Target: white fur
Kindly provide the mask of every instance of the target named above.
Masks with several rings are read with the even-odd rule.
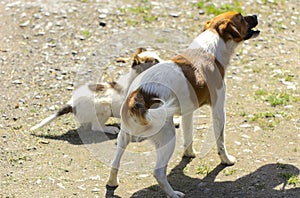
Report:
[[[214,55],[221,64],[226,69],[230,62],[230,58],[238,44],[239,43],[237,43],[233,41],[229,41],[225,43],[223,39],[221,39],[217,33],[212,31],[208,29],[195,38],[188,48],[193,49],[197,49],[201,48]]]
[[[136,118],[131,116],[128,111],[128,102],[124,102],[121,111],[121,129],[118,138],[117,152],[112,164],[112,168],[108,183],[109,186],[118,186],[118,181],[117,176],[121,158],[123,153],[133,136],[144,137],[148,137],[155,145],[157,152],[157,157],[156,166],[153,174],[157,181],[168,197],[177,198],[185,196],[180,191],[174,191],[167,180],[166,171],[168,162],[174,150],[175,144],[175,130],[173,122],[173,117],[174,113],[180,113],[182,116],[182,129],[184,136],[184,143],[185,151],[184,155],[191,157],[195,156],[192,144],[193,140],[193,112],[198,106],[194,92],[184,75],[180,67],[174,63],[169,61],[157,65],[144,72],[135,79],[131,85],[128,94],[140,87],[146,92],[155,93],[160,99],[164,101],[163,105],[157,108],[148,110],[146,114],[149,124],[145,126],[136,122]],[[226,43],[214,32],[207,30],[198,36],[191,44],[188,49],[196,50],[200,49],[212,54],[226,68],[228,66],[230,58],[237,44],[230,41]],[[224,109],[225,87],[222,87],[215,95],[222,100],[217,100],[216,105],[212,105],[213,112],[218,112],[212,114],[213,118],[213,124],[215,132],[220,135],[216,137],[218,150],[222,163],[231,165],[235,163],[235,158],[227,153],[224,141],[224,133],[225,113]],[[213,85],[212,89],[217,89]]]

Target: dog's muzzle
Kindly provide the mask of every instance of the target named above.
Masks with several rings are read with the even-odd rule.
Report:
[[[258,24],[258,22],[257,15],[253,15],[251,16],[247,16],[243,18],[247,21],[248,27],[247,33],[245,39],[246,40],[248,39],[257,37],[260,33],[260,31],[258,30],[253,30],[253,28],[255,28]]]

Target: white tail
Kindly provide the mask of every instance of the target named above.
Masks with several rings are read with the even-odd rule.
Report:
[[[51,122],[57,118],[65,114],[72,112],[72,107],[71,105],[67,105],[65,106],[56,112],[56,113],[51,115],[43,120],[38,124],[30,128],[31,132],[32,131],[44,126],[45,125]]]

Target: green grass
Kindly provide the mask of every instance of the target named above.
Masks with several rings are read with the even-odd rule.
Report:
[[[158,19],[156,18],[158,17],[151,15],[144,15],[143,18],[144,21],[150,23]]]
[[[128,8],[119,8],[119,11],[125,14],[129,14],[134,17],[134,15],[139,18],[141,17],[145,23],[150,23],[154,21],[157,20],[157,16],[154,16],[150,14],[152,7],[153,6],[145,5],[148,1],[144,0],[140,0],[141,4],[137,6]],[[140,23],[140,19],[131,18],[126,20],[128,26],[135,26],[139,24]]]
[[[288,180],[288,184],[291,185],[292,185],[296,186],[299,182],[299,180],[296,175],[292,175]]]
[[[251,117],[251,121],[256,121],[260,119],[269,118],[274,118],[275,116],[275,114],[270,112],[265,112],[263,113],[258,113],[254,114],[252,118]]]
[[[150,7],[138,6],[137,7],[133,7],[129,8],[129,11],[136,14],[148,14],[150,10]]]
[[[262,129],[267,130],[274,130],[277,125],[281,123],[280,122],[284,119],[282,119],[280,117],[283,117],[284,118],[289,116],[289,114],[285,112],[272,112],[266,111],[268,112],[262,112],[249,115],[248,117],[251,122],[256,122]],[[277,117],[279,116],[279,118]]]
[[[262,3],[266,5],[269,4],[277,5],[281,4],[285,4],[285,0],[275,0],[271,1],[267,0],[262,0]]]
[[[86,30],[86,31],[81,32],[83,33],[83,34],[86,38],[90,36],[90,32]]]
[[[286,179],[288,184],[290,185],[294,185],[295,186],[299,183],[299,179],[296,177],[298,176],[288,172],[281,172],[283,173],[279,173],[279,176],[284,179]]]
[[[198,167],[196,173],[197,174],[207,175],[210,171],[210,168],[208,166],[202,165]]]
[[[293,101],[293,102],[297,102],[298,100],[298,98],[293,96],[292,95],[285,92],[269,92],[265,90],[257,90],[255,93],[256,98],[260,98],[262,100],[267,102],[273,107],[275,107],[281,105],[286,105]]]
[[[274,93],[276,94],[268,95],[265,99],[265,101],[269,103],[270,103],[271,106],[275,107],[279,105],[285,105],[289,103],[290,101],[290,96],[288,94],[284,93]]]
[[[235,174],[236,172],[236,170],[234,169],[230,170],[224,170],[223,173],[225,176],[230,176]]]
[[[218,15],[225,12],[229,11],[233,11],[242,12],[242,7],[241,9],[242,4],[241,1],[236,0],[231,3],[232,4],[228,3],[221,4],[221,5],[217,7],[213,4],[209,3],[210,2],[206,0],[202,0],[194,4],[195,7],[202,9],[207,13],[205,14],[211,15],[209,14]]]

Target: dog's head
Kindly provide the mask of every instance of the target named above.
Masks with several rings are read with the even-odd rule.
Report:
[[[242,16],[240,13],[236,12],[227,12],[222,14],[221,14],[206,22],[203,31],[210,29],[217,32],[222,39],[226,42],[230,40],[232,40],[238,43],[245,40],[257,37],[259,35],[260,31],[256,30],[252,30],[258,25],[257,15],[246,16]]]

